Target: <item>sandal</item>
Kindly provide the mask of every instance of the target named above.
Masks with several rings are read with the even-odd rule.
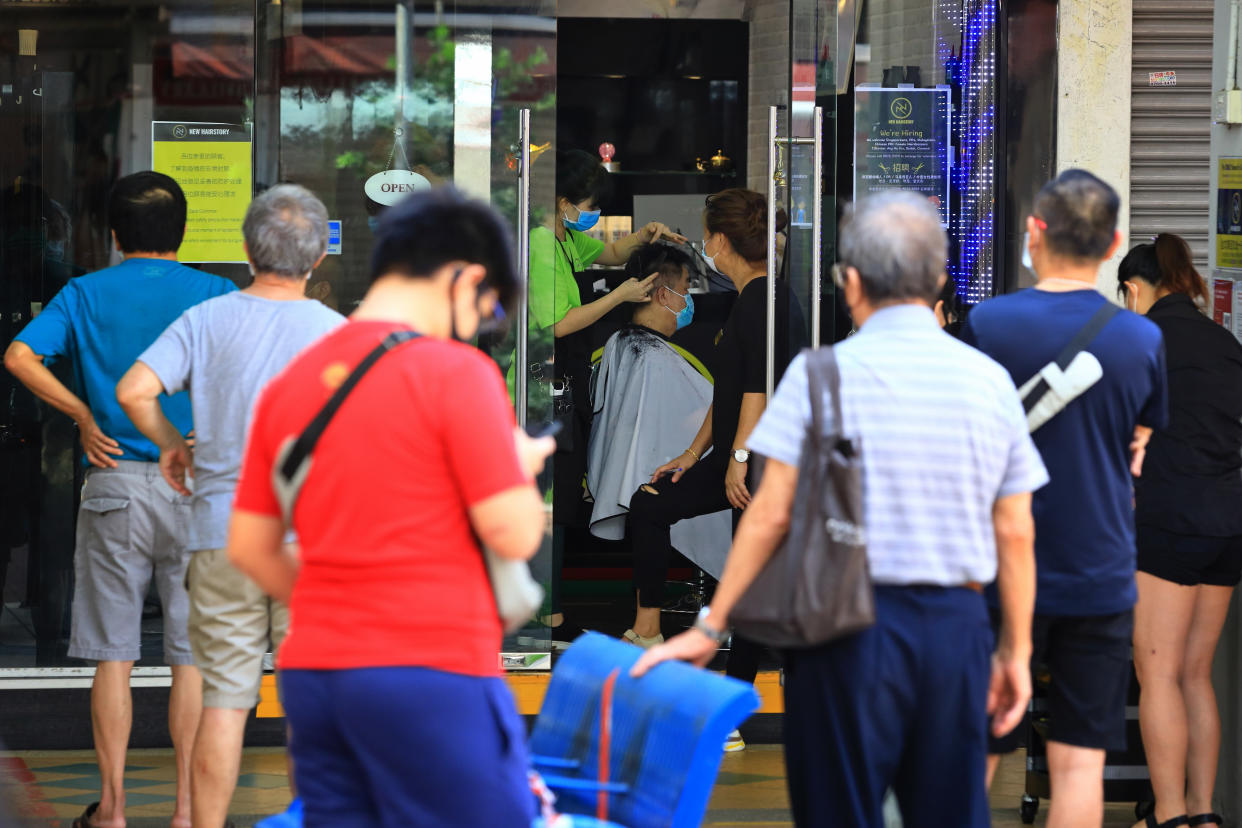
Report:
[[[1196,826],[1212,824],[1219,826],[1223,825],[1224,821],[1220,815],[1215,813],[1208,813],[1189,817],[1187,821],[1188,826]]]
[[[99,808],[100,802],[95,802],[87,806],[82,815],[74,819],[70,828],[97,828],[90,821],[90,817],[92,817]]]
[[[1160,823],[1157,822],[1153,811],[1147,814],[1145,820],[1146,828],[1177,828],[1188,824],[1188,817],[1185,815],[1175,817]]]

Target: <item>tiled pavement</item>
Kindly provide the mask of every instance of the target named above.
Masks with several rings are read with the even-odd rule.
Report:
[[[25,826],[64,826],[98,797],[99,779],[91,752],[42,752],[34,751],[0,755],[0,796],[13,803]],[[776,828],[791,825],[784,779],[784,762],[778,746],[750,746],[745,752],[725,755],[705,825]],[[130,755],[126,776],[129,828],[167,827],[175,791],[171,750],[134,750]],[[239,826],[251,826],[261,817],[284,809],[289,799],[283,753],[280,749],[247,749],[243,762],[241,780],[232,806],[233,820]],[[1015,755],[1003,761],[992,795],[993,823],[996,828],[1018,828],[1021,824],[1016,811],[1023,787],[1022,757]],[[1105,828],[1126,828],[1133,823],[1132,804],[1109,805]],[[1035,824],[1043,825],[1042,813]]]

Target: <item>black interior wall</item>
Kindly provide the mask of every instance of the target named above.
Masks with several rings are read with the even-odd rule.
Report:
[[[559,18],[558,25],[557,100],[557,146],[562,149],[577,148],[594,154],[601,143],[613,143],[620,168],[612,200],[602,206],[605,214],[631,215],[633,195],[711,193],[737,181],[733,170],[745,170],[746,160],[749,27],[746,22],[723,20],[661,20],[589,18]],[[723,174],[698,172],[695,159],[709,159],[720,149],[732,160],[731,170]]]

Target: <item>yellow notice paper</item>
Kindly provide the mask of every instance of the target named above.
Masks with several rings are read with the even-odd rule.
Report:
[[[247,126],[234,124],[157,121],[152,123],[152,149],[153,169],[174,178],[181,186],[187,199],[188,215],[185,238],[179,252],[181,262],[246,262],[241,225],[252,196],[251,134]]]
[[[1216,216],[1216,267],[1242,270],[1242,158],[1232,157],[1221,157],[1218,163],[1217,211]]]

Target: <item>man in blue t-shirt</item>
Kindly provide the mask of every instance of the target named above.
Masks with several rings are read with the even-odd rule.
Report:
[[[1163,339],[1156,325],[1136,314],[1121,309],[1085,344],[1088,355],[1067,367],[1050,366],[1043,376],[1055,376],[1051,386],[1067,403],[1032,433],[1052,481],[1035,493],[1037,586],[1032,661],[1050,668],[1048,763],[1052,789],[1048,826],[1099,824],[1103,814],[1102,774],[1106,750],[1126,747],[1125,714],[1135,590],[1135,552],[1132,476],[1140,471],[1143,447],[1151,429],[1163,426],[1168,413]],[[1036,287],[982,303],[966,318],[961,337],[1003,365],[1020,389],[1053,362],[1108,302],[1095,288],[1097,270],[1121,243],[1115,226],[1121,200],[1110,186],[1083,170],[1068,170],[1041,190],[1027,224],[1029,255],[1039,280]],[[1000,754],[1017,748],[1018,730],[990,746],[989,781]],[[1038,423],[1034,406],[1044,389],[1037,386],[1025,401],[1031,423]]]
[[[140,624],[144,598],[154,577],[164,610],[164,659],[171,667],[170,728],[177,759],[177,798],[173,826],[190,825],[189,758],[201,708],[200,678],[193,664],[187,633],[188,601],[183,581],[190,556],[186,548],[190,501],[170,488],[159,471],[159,449],[138,431],[118,404],[115,390],[119,379],[149,345],[190,306],[237,289],[230,281],[177,264],[177,255],[185,230],[187,210],[184,194],[172,177],[143,171],[117,180],[109,196],[108,215],[115,245],[125,259],[118,265],[71,280],[15,339],[5,353],[4,366],[32,392],[76,421],[88,466],[76,527],[75,576],[69,655],[97,662],[92,694],[92,717],[102,788],[101,800],[87,807],[83,823],[112,824],[124,820],[124,765],[131,724],[130,669],[140,655]],[[161,399],[164,413],[183,435],[192,431],[189,395],[181,393]],[[81,397],[62,384],[45,365],[65,356],[71,360]]]

